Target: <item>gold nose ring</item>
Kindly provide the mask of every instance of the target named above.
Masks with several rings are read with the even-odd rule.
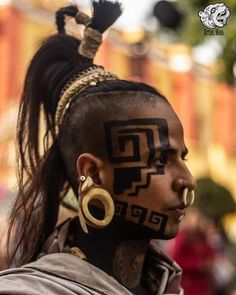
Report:
[[[195,195],[194,190],[189,191],[189,189],[188,188],[184,188],[183,193],[183,201],[185,206],[188,206],[193,204],[195,199]]]

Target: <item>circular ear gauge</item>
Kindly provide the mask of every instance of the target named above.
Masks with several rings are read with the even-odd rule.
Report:
[[[80,223],[83,231],[88,234],[88,230],[87,225],[85,220],[80,206],[78,206],[78,214]]]
[[[86,223],[96,228],[102,228],[108,225],[111,221],[113,217],[114,213],[114,204],[112,199],[109,193],[105,190],[101,188],[95,188],[86,193],[86,194],[82,200],[82,208],[83,212],[82,213]],[[88,206],[90,201],[97,200],[101,202],[103,204],[105,212],[105,216],[104,219],[100,220],[91,215],[91,214]]]
[[[188,204],[188,206],[193,204],[195,199],[195,195],[194,190],[190,191],[189,192],[188,188],[184,188],[183,193],[183,201],[185,206],[187,206]]]

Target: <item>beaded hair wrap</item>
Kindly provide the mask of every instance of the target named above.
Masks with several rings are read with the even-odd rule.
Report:
[[[72,102],[74,97],[86,89],[86,88],[96,86],[98,82],[110,80],[117,80],[118,76],[110,72],[106,71],[100,66],[92,66],[77,75],[68,82],[62,90],[59,102],[56,110],[55,117],[55,131],[57,136],[59,132],[59,128],[63,121],[64,117]]]
[[[81,43],[78,50],[80,55],[81,55],[90,59],[93,59],[96,54],[97,51],[102,42],[102,35],[99,31],[89,27],[91,25],[92,19],[84,13],[79,11],[78,11],[75,17],[76,22],[85,26],[83,40],[82,38]]]

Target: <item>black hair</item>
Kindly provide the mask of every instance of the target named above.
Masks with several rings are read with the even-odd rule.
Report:
[[[106,117],[113,117],[119,113],[124,114],[135,105],[136,101],[140,103],[148,103],[149,97],[154,95],[164,100],[166,99],[156,90],[146,84],[120,80],[110,80],[99,83],[95,86],[86,88],[83,92],[75,96],[66,114],[57,137],[55,130],[55,114],[62,88],[74,75],[93,65],[93,61],[79,54],[78,49],[80,41],[65,33],[65,14],[75,18],[78,11],[77,7],[69,6],[58,11],[56,17],[58,33],[46,39],[31,60],[25,79],[19,110],[17,130],[18,158],[18,176],[19,188],[16,200],[10,216],[10,223],[8,235],[8,245],[9,263],[13,262],[16,252],[20,258],[15,264],[20,265],[36,259],[46,239],[54,229],[57,221],[59,206],[61,201],[70,187],[76,192],[76,177],[75,162],[78,155],[85,151],[93,153],[101,157],[105,157],[104,147],[95,138],[102,142],[100,131],[93,132],[96,120],[101,122]],[[102,32],[110,26],[120,14],[121,10],[118,3],[101,0],[93,2],[94,14],[91,24],[93,28]],[[45,129],[43,150],[41,152],[40,135],[43,125]],[[100,17],[105,9],[110,18]],[[146,95],[140,95],[138,100],[138,93],[146,93]]]

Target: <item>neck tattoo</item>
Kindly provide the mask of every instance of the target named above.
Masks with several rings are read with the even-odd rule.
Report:
[[[148,247],[149,241],[147,240],[135,241],[129,240],[127,241],[122,241],[119,245],[115,253],[113,260],[113,269],[114,275],[118,281],[129,289],[132,289],[138,286],[141,278],[143,263],[144,265],[145,254]]]

